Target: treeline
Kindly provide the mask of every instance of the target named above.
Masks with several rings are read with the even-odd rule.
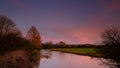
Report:
[[[101,48],[106,47],[104,45],[100,45],[86,44],[66,44],[65,42],[61,41],[59,43],[55,44],[52,43],[52,41],[46,43],[42,43],[42,48],[45,49],[58,48]]]
[[[0,55],[2,55],[9,52],[19,50],[23,50],[28,53],[32,53],[32,51],[34,51],[36,49],[41,49],[41,39],[39,34],[36,28],[34,27],[36,26],[32,26],[28,32],[26,36],[28,37],[23,37],[22,33],[16,26],[14,22],[5,16],[0,15]]]
[[[15,34],[11,34],[13,33],[5,35],[1,37],[0,38],[0,54],[2,55],[8,52],[19,50],[23,50],[27,52],[29,52],[33,51],[34,47],[34,45],[29,41],[24,38],[22,38],[22,37]]]

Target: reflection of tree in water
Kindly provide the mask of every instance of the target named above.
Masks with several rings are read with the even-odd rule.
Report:
[[[105,58],[105,60],[101,60],[102,62],[102,64],[109,66],[111,68],[120,68],[120,53],[118,53],[120,49],[120,48],[115,46],[116,47],[105,47],[102,49],[101,47],[100,51],[100,55],[101,53]]]
[[[111,68],[120,68],[120,59],[99,59],[101,60],[101,64],[107,66]]]
[[[38,68],[38,67],[40,63],[40,59],[41,57],[40,52],[36,52],[32,54],[34,55],[30,56],[29,56],[23,51],[13,51],[15,52],[11,52],[7,54],[0,56],[0,67],[3,68]],[[30,59],[29,60],[29,58],[30,58]],[[31,60],[32,60],[32,61],[31,62]]]
[[[28,55],[25,51],[17,50],[19,51],[14,51],[6,54],[4,55],[0,55],[0,68],[38,68],[40,66],[40,62],[41,58],[45,58],[46,59],[50,58],[51,54],[52,56],[51,52],[46,50],[47,51],[34,51],[32,54]]]
[[[41,53],[41,58],[49,59],[50,58],[52,54],[50,50],[42,50]]]
[[[32,55],[31,53],[30,61],[33,68],[38,68],[40,64],[41,56],[41,52],[39,51],[35,51],[35,53],[34,51]]]

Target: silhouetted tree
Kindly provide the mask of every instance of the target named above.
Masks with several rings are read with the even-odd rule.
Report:
[[[54,44],[53,45],[52,41],[50,41],[45,43],[42,45],[43,50],[44,49],[48,49],[52,48]]]
[[[15,23],[11,20],[8,18],[4,16],[0,15],[0,36],[6,35],[10,33],[15,33],[13,34],[17,33],[16,34],[20,33],[19,30],[17,30],[16,26],[15,28]]]
[[[100,49],[101,53],[106,56],[111,58],[115,58],[120,57],[120,54],[118,52],[120,49],[120,29],[117,27],[112,27],[106,30],[102,33],[102,41],[105,46],[104,48]]]
[[[11,21],[11,20],[4,16],[0,15],[0,55],[3,54],[4,54],[11,51],[17,50],[21,50],[32,51],[33,47],[32,48],[32,43],[24,38],[22,37],[22,33],[16,28],[15,23]]]
[[[108,59],[108,60],[110,64],[109,64],[111,68],[119,68],[120,66],[120,52],[119,54],[120,48],[120,29],[117,27],[112,27],[106,30],[102,33],[102,41],[105,46],[103,48],[99,48],[98,53],[99,53],[105,57],[110,59]],[[106,64],[106,62],[103,62],[103,64]]]
[[[105,30],[102,34],[102,41],[104,45],[113,46],[119,46],[120,44],[120,29],[117,27],[112,27],[109,29]]]
[[[47,42],[48,47],[51,48],[52,48],[53,43],[51,42],[53,41],[48,41],[50,42]]]
[[[63,45],[64,47],[65,43],[66,42],[61,41],[57,44],[59,45]]]
[[[66,42],[61,41],[59,43],[58,41],[57,47],[60,48],[66,48],[67,47],[65,43]]]
[[[42,47],[41,42],[41,38],[39,33],[35,26],[32,26],[28,31],[26,36],[28,40],[29,40],[34,44],[35,48],[40,49],[41,49],[41,45]]]

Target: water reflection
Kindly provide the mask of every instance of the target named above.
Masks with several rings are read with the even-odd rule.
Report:
[[[98,58],[86,56],[77,55],[73,54],[66,53],[53,51],[47,50],[44,50],[40,51],[36,51],[32,53],[29,57],[28,59],[28,57],[24,51],[17,51],[13,52],[0,56],[0,68],[118,68],[120,67],[120,63],[118,59],[115,60],[111,59]]]
[[[44,58],[49,59],[51,56],[52,55],[51,50],[41,50],[41,58]]]
[[[50,56],[50,58],[43,58],[41,59],[39,68],[107,68],[107,66],[101,65],[100,64],[101,60],[100,60],[97,58],[95,58],[87,56],[83,56],[77,55],[66,53],[61,52],[51,51],[44,50],[43,49],[42,54],[45,54],[46,56],[46,54]]]
[[[120,58],[116,59],[98,59],[101,60],[101,64],[109,67],[110,68],[120,68]]]
[[[16,51],[8,53],[4,55],[1,55],[0,58],[0,68],[38,68],[40,63],[40,60],[41,56],[40,58],[41,55],[39,51],[38,52],[34,52],[31,56],[27,56],[29,55],[25,52],[23,51]]]
[[[30,62],[32,66],[32,68],[39,68],[41,57],[41,51],[37,51],[33,53],[30,58]]]

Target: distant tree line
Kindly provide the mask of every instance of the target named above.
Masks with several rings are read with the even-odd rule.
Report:
[[[50,42],[42,43],[42,48],[45,49],[58,48],[103,48],[105,46],[101,45],[103,46],[99,45],[87,44],[66,44],[65,42],[61,41],[55,44],[51,41]]]

